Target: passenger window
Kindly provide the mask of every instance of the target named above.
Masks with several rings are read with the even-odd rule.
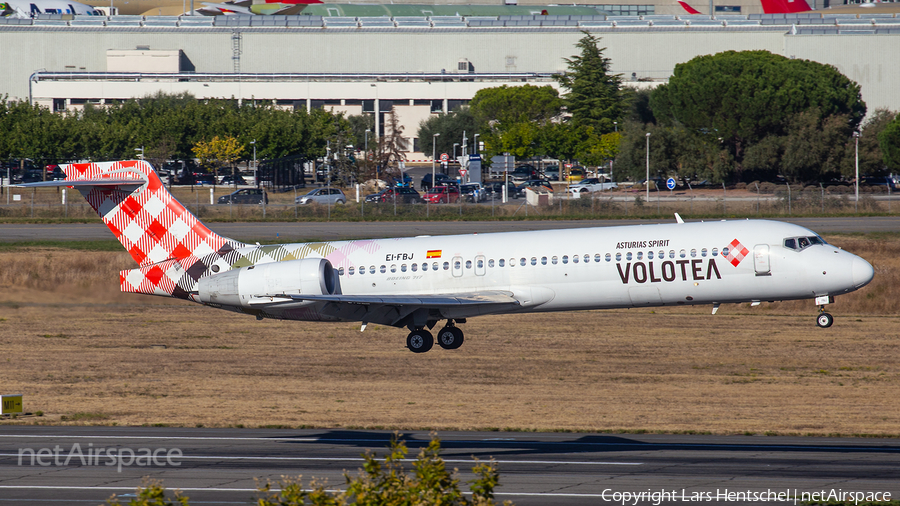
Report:
[[[547,265],[548,260],[547,257],[542,257],[541,260],[541,264],[543,265]]]
[[[621,261],[621,258],[622,256],[620,252],[617,252],[615,256],[616,262]]]
[[[605,254],[605,259],[608,263],[609,262],[611,261],[611,255],[612,254],[609,253]]]
[[[685,258],[686,256],[686,251],[682,249],[679,253],[680,258]]]
[[[572,259],[573,261],[573,263],[579,263],[579,256],[577,255],[573,255]]]
[[[385,272],[386,274],[386,267],[385,265],[381,265],[380,268],[380,273],[384,274]]]
[[[509,265],[510,267],[514,267],[516,264],[516,262],[514,258],[511,258],[509,261]]]
[[[730,251],[728,247],[726,247],[722,249],[722,256],[728,256],[729,252]]]
[[[466,269],[471,269],[472,265],[472,264],[471,260],[467,260],[465,264]]]
[[[505,259],[499,259],[498,262],[498,266],[500,267],[504,267],[505,265]]]
[[[711,251],[712,256],[714,257],[718,256],[718,250],[717,248],[713,248]]]
[[[627,252],[626,255],[626,259],[627,261],[631,261],[633,256],[632,253],[633,252]]]
[[[690,253],[692,258],[695,258],[697,255],[697,251],[696,249],[692,249]]]
[[[406,272],[407,270],[407,264],[401,264],[400,270],[402,271],[400,272]]]
[[[598,263],[601,262],[601,255],[598,253],[594,255],[594,261]]]
[[[423,272],[428,270],[428,266],[427,262],[423,262],[421,268]]]
[[[665,257],[665,252],[661,250],[661,251],[658,252],[658,255],[659,259],[664,259]]]
[[[439,270],[439,264],[437,262],[433,262],[432,266],[432,270],[437,271]]]
[[[554,265],[556,265],[558,262],[558,258],[557,256],[553,256],[551,259],[551,263]]]
[[[345,268],[341,267],[338,272],[339,272],[339,276],[343,276],[344,274],[344,269]]]
[[[461,267],[461,262],[457,260],[455,261],[454,262],[454,268],[455,270],[459,270]]]
[[[484,261],[480,259],[478,260],[477,261],[477,268],[482,269],[484,266]]]
[[[532,257],[531,260],[531,264],[532,266],[536,266],[537,264],[537,259],[536,257]]]
[[[412,273],[413,272],[416,272],[418,267],[418,265],[414,263],[410,265]]]
[[[521,259],[520,257],[520,264],[521,266],[525,266],[526,264],[526,258],[522,257]]]
[[[568,256],[566,255],[565,254],[562,258],[562,262],[563,264],[567,264],[568,262]]]
[[[643,252],[637,252],[636,257],[637,260],[642,260],[643,258]]]
[[[708,249],[705,248],[701,249],[701,255],[702,257],[706,257],[707,255],[707,250]]]
[[[590,261],[590,255],[586,254],[583,257],[584,264],[585,263],[589,263]]]
[[[443,270],[449,270],[449,262],[443,262]]]
[[[353,268],[352,266],[348,268],[348,275],[353,275],[354,273],[354,266]]]
[[[674,250],[670,250],[669,253],[669,257],[670,259],[674,259],[675,257],[675,252]]]
[[[648,260],[652,260],[654,257],[654,252],[652,251],[648,251],[647,256]]]
[[[488,267],[491,268],[495,267],[494,266],[494,261],[493,259],[489,259],[488,263]]]
[[[397,269],[397,268],[396,264],[392,264],[390,268],[391,273],[396,273]]]

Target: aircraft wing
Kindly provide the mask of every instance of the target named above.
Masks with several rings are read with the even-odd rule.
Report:
[[[402,326],[414,312],[421,310],[437,310],[443,315],[457,318],[496,312],[521,306],[521,302],[515,298],[512,292],[500,291],[485,291],[468,293],[408,295],[323,295],[275,294],[255,297],[249,301],[250,305],[265,311],[267,307],[295,304],[299,302],[322,302],[327,304],[317,311],[340,319],[376,323],[385,325]]]
[[[511,292],[497,291],[427,295],[314,295],[288,294],[266,295],[253,298],[248,304],[255,305],[262,305],[275,304],[294,301],[313,301],[330,302],[354,305],[371,305],[416,306],[424,308],[437,308],[449,306],[481,305],[488,304],[507,304],[520,305],[519,301],[515,298]]]

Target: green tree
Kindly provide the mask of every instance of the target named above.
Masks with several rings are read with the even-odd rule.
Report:
[[[805,60],[793,60],[764,51],[728,51],[713,55],[699,56],[685,63],[676,65],[674,73],[667,84],[660,86],[652,93],[650,103],[655,117],[667,125],[679,123],[696,132],[720,139],[735,161],[736,178],[741,178],[744,159],[748,149],[769,135],[786,136],[790,118],[801,112],[817,110],[822,118],[837,115],[846,115],[850,130],[856,130],[867,110],[861,98],[859,85],[847,78],[831,66]]]
[[[896,171],[900,170],[900,116],[896,116],[890,123],[889,122],[877,136],[883,157],[884,163],[890,171]]]
[[[517,123],[532,122],[542,125],[559,117],[562,111],[562,102],[557,91],[550,86],[535,86],[526,84],[522,86],[503,86],[491,88],[485,88],[478,91],[470,102],[469,106],[474,119],[476,128],[482,133],[490,129],[506,129]]]
[[[474,117],[470,109],[466,106],[446,114],[440,114],[434,115],[420,123],[417,133],[420,151],[430,156],[432,149],[433,134],[440,133],[435,148],[435,153],[438,155],[445,152],[449,154],[453,151],[453,143],[461,143],[464,133],[471,142],[477,132]]]
[[[582,32],[585,36],[575,45],[581,50],[580,54],[565,60],[568,65],[568,72],[554,77],[565,91],[564,104],[576,124],[592,127],[598,135],[614,131],[614,122],[622,120],[626,112],[625,102],[621,87],[621,74],[612,74],[610,70],[611,60],[603,55],[605,48],[599,48],[600,39],[587,32]]]

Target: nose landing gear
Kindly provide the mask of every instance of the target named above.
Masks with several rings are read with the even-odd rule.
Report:
[[[816,324],[821,328],[827,328],[832,326],[834,320],[833,316],[829,313],[824,311],[824,306],[820,306],[820,311],[816,319]]]

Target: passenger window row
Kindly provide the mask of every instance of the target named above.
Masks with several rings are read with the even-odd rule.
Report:
[[[548,265],[569,264],[590,263],[592,259],[596,264],[604,260],[611,263],[613,256],[610,252],[602,256],[598,253],[592,256],[588,254],[571,256],[566,255],[547,257],[515,258],[494,260],[489,258],[486,263],[488,268],[503,267],[527,266]],[[450,270],[450,261],[427,263],[398,264],[375,266],[350,267],[345,270],[342,266],[338,271],[340,276],[349,275],[375,275],[378,271],[382,274],[399,272],[404,273],[408,272]],[[622,252],[617,252],[614,257],[617,262],[623,261],[641,260],[665,259],[667,255],[663,249],[657,252],[651,251],[626,252],[623,256]],[[676,254],[676,250],[669,250],[668,255],[670,259],[691,257],[696,258],[697,256],[706,257],[710,254],[714,257],[719,255],[718,247],[710,250],[703,248],[699,250],[692,248],[689,252],[683,249]],[[478,270],[484,268],[485,261],[479,258],[476,262]],[[473,261],[465,260],[465,269],[470,270],[473,266]],[[462,263],[457,260],[452,267],[457,270],[462,269]],[[721,250],[722,256],[727,256],[729,251],[727,247]]]

